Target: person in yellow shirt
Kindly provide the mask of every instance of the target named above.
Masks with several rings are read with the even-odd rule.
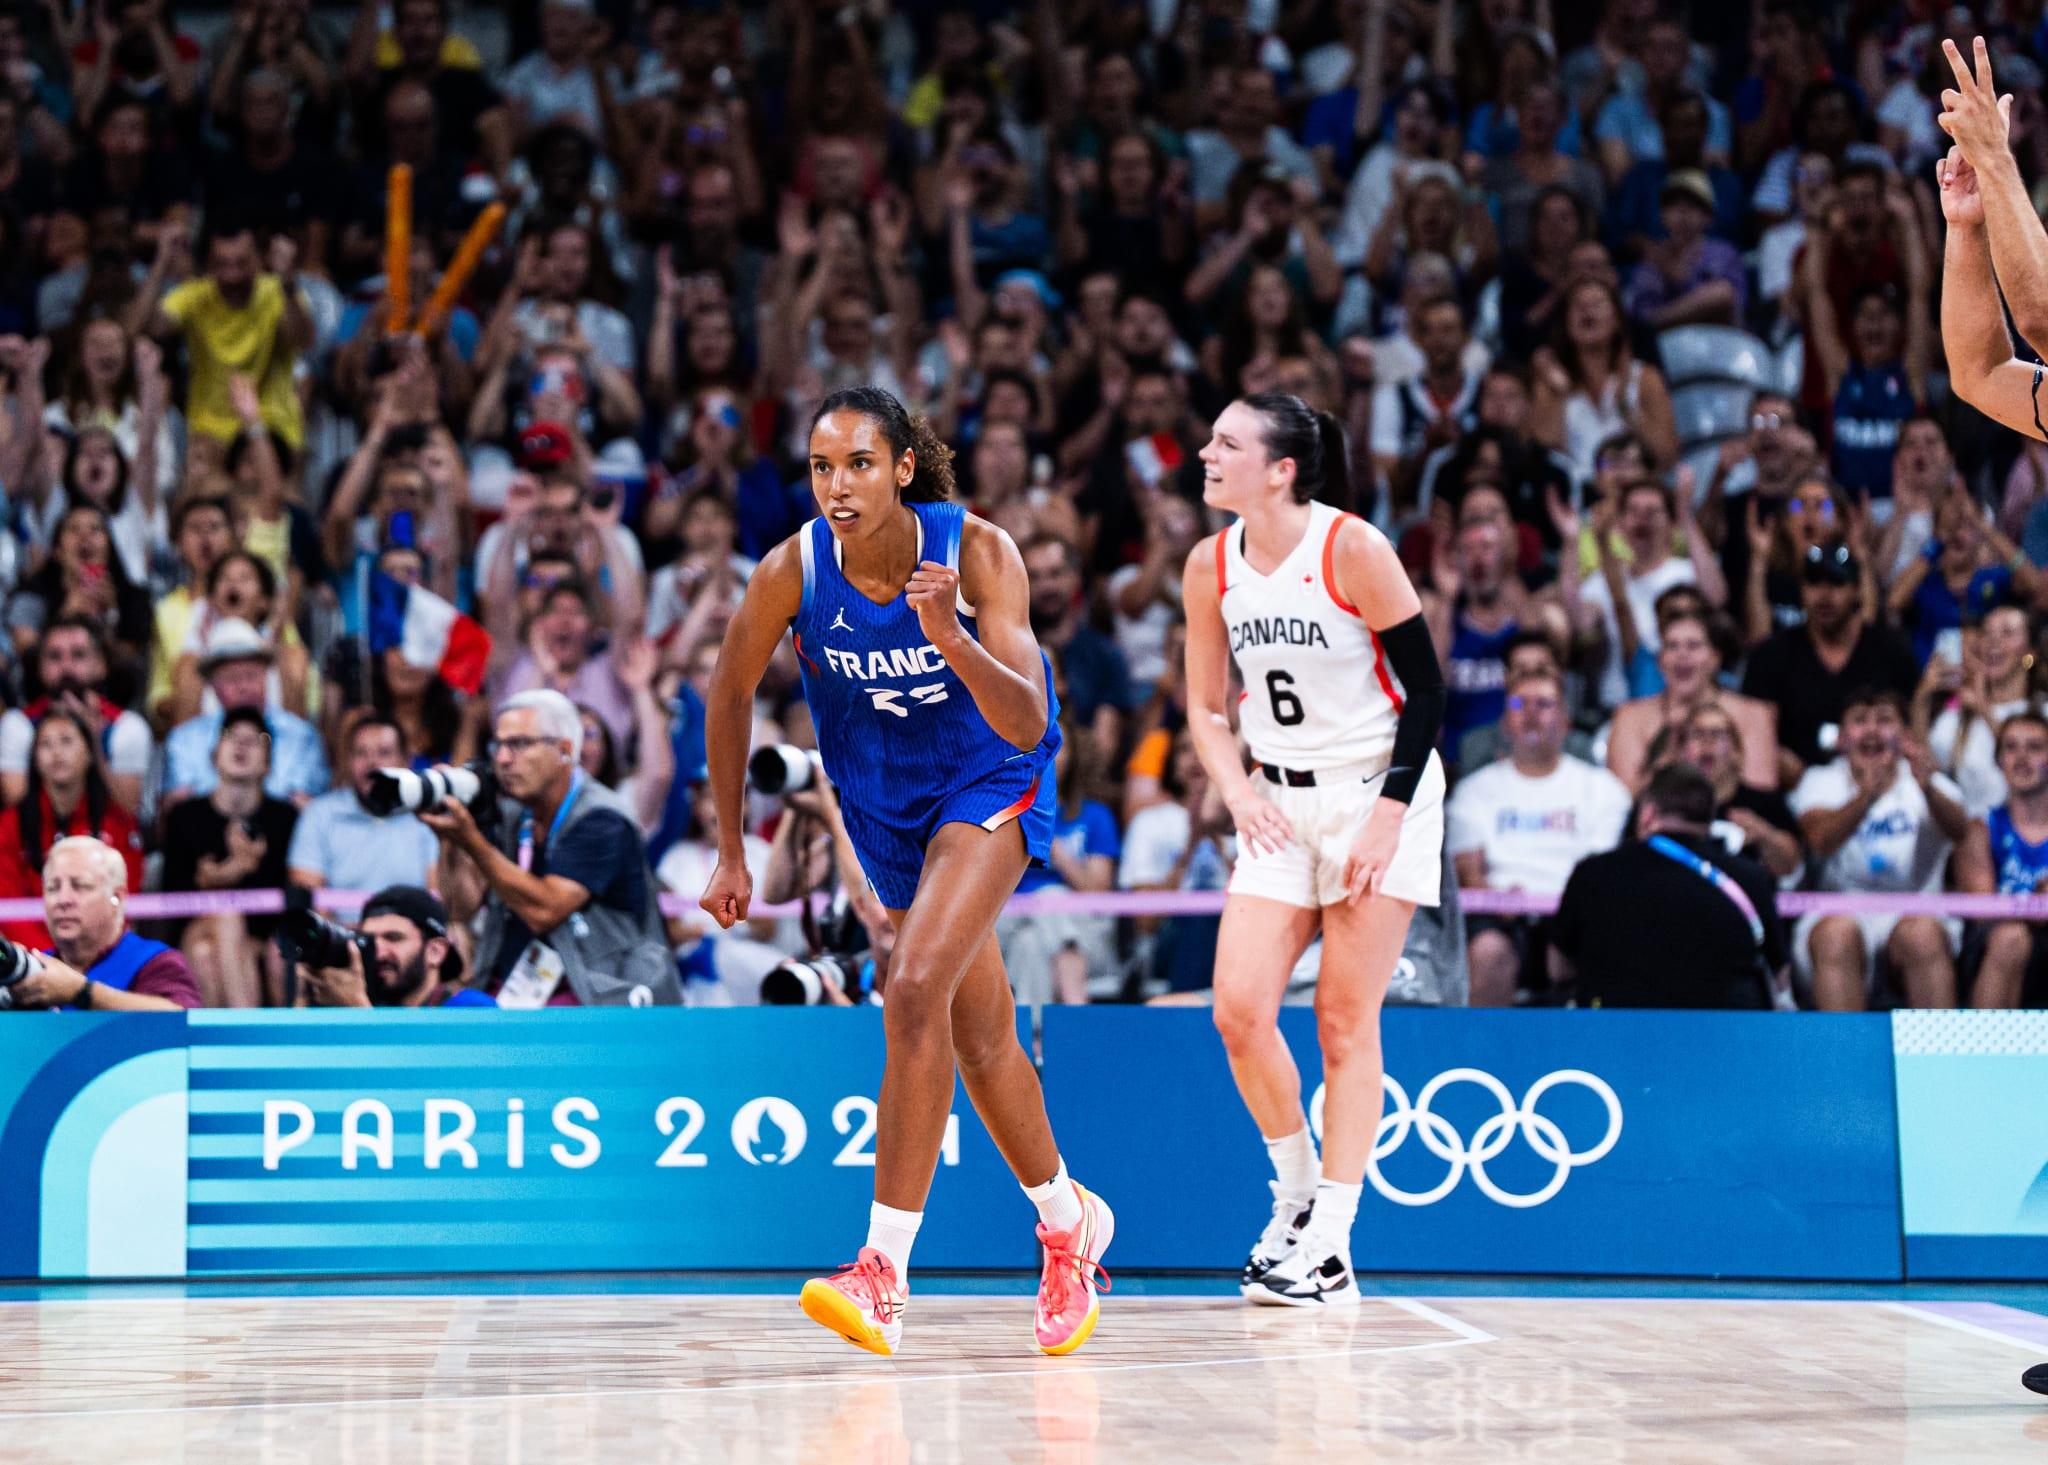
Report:
[[[204,601],[204,591],[215,564],[236,547],[230,503],[225,497],[187,496],[174,508],[171,518],[172,540],[187,581],[156,602],[150,676],[145,705],[149,718],[161,728],[169,726],[166,711],[172,694],[175,663],[190,639],[192,625]]]
[[[312,346],[315,332],[296,282],[297,247],[289,235],[277,234],[268,244],[268,273],[263,273],[254,231],[245,226],[222,229],[207,241],[206,274],[163,290],[167,280],[180,263],[186,245],[180,230],[163,230],[156,258],[137,303],[131,329],[157,337],[184,336],[191,375],[185,411],[195,450],[204,442],[216,459],[243,429],[229,390],[231,377],[240,374],[256,382],[265,426],[296,451],[303,443],[304,422],[292,375],[298,357]]]

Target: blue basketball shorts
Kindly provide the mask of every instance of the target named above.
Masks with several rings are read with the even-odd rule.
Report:
[[[881,819],[850,802],[842,803],[843,821],[876,897],[891,911],[907,910],[914,897],[931,840],[943,825],[962,822],[993,831],[1013,821],[1019,825],[1032,861],[1042,864],[1049,860],[1057,803],[1052,762],[1048,756],[1003,765],[978,781],[938,796],[910,818]]]

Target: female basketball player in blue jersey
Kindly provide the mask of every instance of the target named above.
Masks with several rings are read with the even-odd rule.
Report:
[[[1386,537],[1328,501],[1346,499],[1345,442],[1336,421],[1290,395],[1263,392],[1227,406],[1202,453],[1206,502],[1239,518],[1191,552],[1184,576],[1188,718],[1196,749],[1234,817],[1239,843],[1217,944],[1213,1010],[1241,1095],[1260,1129],[1275,1167],[1273,1216],[1246,1263],[1240,1287],[1249,1300],[1301,1307],[1357,1303],[1349,1240],[1380,1116],[1382,1073],[1378,1013],[1416,905],[1438,903],[1445,778],[1435,750],[1446,690],[1416,593]],[[1324,1148],[1320,1163],[1302,1106],[1300,1073],[1277,1027],[1278,1009],[1293,966],[1318,932],[1324,941],[1315,1007],[1324,1067]],[[1228,713],[1233,709],[1258,771],[1249,777]],[[1227,696],[1234,661],[1244,695]]]
[[[1025,567],[1010,536],[951,502],[950,451],[888,391],[863,386],[834,393],[819,407],[810,432],[810,475],[820,515],[763,559],[729,628],[707,698],[707,762],[719,816],[719,861],[701,904],[725,928],[747,917],[752,885],[742,855],[744,777],[754,692],[785,631],[792,634],[824,769],[833,782],[861,865],[898,929],[884,995],[887,1052],[876,1138],[876,1201],[856,1264],[805,1285],[800,1304],[811,1318],[871,1352],[892,1354],[901,1334],[910,1254],[939,1155],[958,1069],[978,1114],[1038,1210],[1045,1258],[1036,1318],[1037,1346],[1054,1355],[1078,1349],[1096,1326],[1100,1259],[1114,1232],[1110,1208],[1069,1178],[1052,1136],[1036,1071],[1018,1041],[1011,993],[993,924],[1030,861],[1048,856],[1056,801],[1051,768],[1060,737],[1049,665],[1030,628]]]

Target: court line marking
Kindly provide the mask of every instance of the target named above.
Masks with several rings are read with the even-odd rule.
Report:
[[[1877,1304],[1880,1308],[1912,1317],[1986,1340],[2002,1343],[2028,1352],[2038,1360],[2042,1353],[2041,1345],[2037,1342],[1959,1319],[1927,1311],[1905,1303],[1888,1302]]]
[[[1467,1341],[1479,1343],[1500,1341],[1497,1336],[1413,1298],[1384,1296],[1378,1299],[1412,1315],[1452,1331]]]
[[[559,1400],[652,1397],[718,1392],[757,1392],[871,1385],[883,1378],[899,1385],[1067,1375],[1099,1375],[1321,1360],[1450,1349],[1499,1340],[1438,1314],[1430,1319],[1461,1333],[1459,1337],[1427,1343],[1210,1359],[1077,1367],[1050,1366],[965,1373],[867,1377],[852,1374],[821,1379],[776,1379],[748,1382],[689,1384],[648,1388],[575,1390],[441,1396],[421,1394],[375,1398],[350,1398],[194,1405],[172,1405],[111,1409],[0,1410],[0,1421],[280,1411],[346,1407],[433,1406],[517,1403],[548,1403]],[[1408,1299],[1378,1298],[1399,1305]]]

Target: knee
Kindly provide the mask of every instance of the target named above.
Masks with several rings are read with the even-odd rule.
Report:
[[[2006,922],[1993,926],[1988,935],[1985,950],[1985,960],[2003,965],[2023,965],[2031,959],[2033,948],[2033,936],[2029,926],[2019,922]]]
[[[1494,968],[1504,964],[1519,964],[1519,956],[1514,945],[1503,933],[1496,930],[1486,930],[1473,935],[1468,946],[1468,965],[1473,968]]]
[[[944,1032],[951,1003],[951,984],[925,963],[899,960],[893,962],[885,989],[883,1003],[885,1027],[892,1039],[915,1038],[934,1031]]]
[[[1861,930],[1853,918],[1842,916],[1828,916],[1815,923],[1809,937],[1809,950],[1814,963],[1862,963],[1866,958]]]
[[[1340,1069],[1356,1061],[1376,1061],[1379,1053],[1379,1039],[1376,1010],[1362,1003],[1342,1002],[1317,1007],[1318,1038],[1326,1071]]]
[[[1268,1004],[1255,1001],[1219,989],[1214,993],[1213,1020],[1227,1051],[1234,1053],[1244,1053],[1277,1029],[1277,1012]]]
[[[1890,953],[1895,961],[1923,964],[1949,961],[1947,933],[1938,920],[1926,917],[1910,917],[1900,921],[1889,943]]]
[[[956,1061],[963,1074],[972,1075],[988,1071],[996,1067],[1017,1041],[1013,1031],[971,1032],[956,1026],[953,1032],[953,1047]]]

